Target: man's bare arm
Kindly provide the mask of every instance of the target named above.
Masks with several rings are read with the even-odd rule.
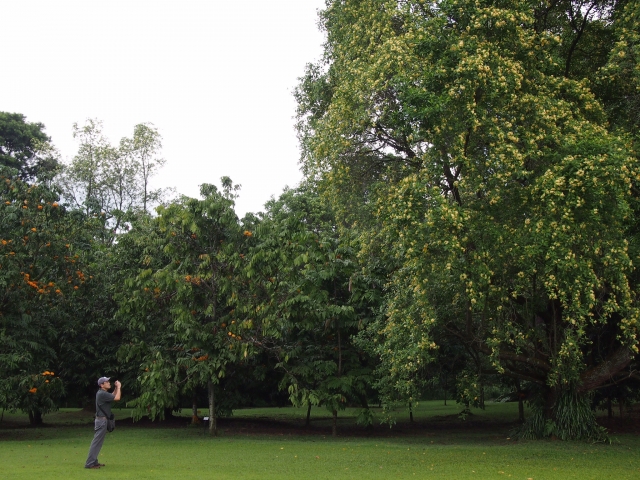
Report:
[[[121,398],[121,384],[120,380],[115,382],[114,401],[119,401]]]

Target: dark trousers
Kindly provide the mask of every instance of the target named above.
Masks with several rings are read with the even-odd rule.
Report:
[[[96,417],[95,419],[94,436],[89,451],[88,457],[85,466],[87,468],[98,464],[98,457],[106,435],[107,431],[107,421],[106,417]]]

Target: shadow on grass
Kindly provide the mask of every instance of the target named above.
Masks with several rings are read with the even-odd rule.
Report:
[[[463,420],[459,415],[459,405],[443,406],[441,402],[423,402],[413,411],[415,421],[410,422],[406,410],[397,410],[396,423],[391,426],[377,422],[368,427],[358,426],[355,421],[358,409],[348,409],[340,413],[338,420],[338,437],[342,439],[402,439],[408,443],[423,442],[431,437],[437,437],[440,444],[513,444],[510,434],[518,427],[517,416],[517,404],[488,404],[486,410],[475,410]],[[331,439],[331,413],[319,408],[315,409],[309,426],[305,426],[306,409],[282,408],[244,409],[235,411],[233,417],[218,419],[220,437],[253,437],[260,438],[289,437]],[[93,411],[74,409],[62,409],[46,416],[43,425],[36,427],[29,426],[28,417],[22,413],[6,414],[0,424],[0,440],[29,441],[43,439],[67,439],[91,436]],[[161,421],[152,421],[146,417],[134,422],[129,409],[115,410],[117,431],[136,430],[172,429],[179,436],[207,438],[208,434],[202,426],[191,424],[190,410]],[[599,419],[611,434],[640,434],[640,408],[631,410],[625,418]],[[382,410],[373,408],[374,414],[379,420]]]

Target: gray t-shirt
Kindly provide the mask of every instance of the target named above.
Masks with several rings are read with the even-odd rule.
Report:
[[[114,399],[115,395],[104,390],[100,389],[96,395],[96,416],[103,416],[110,417],[111,413],[111,403]],[[98,407],[101,406],[102,410]]]

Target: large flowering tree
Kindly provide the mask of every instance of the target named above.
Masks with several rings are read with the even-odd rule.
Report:
[[[584,25],[600,32],[617,15],[617,2],[562,2],[562,7],[524,0],[508,1],[341,0],[328,2],[322,18],[327,37],[324,63],[310,67],[298,90],[300,130],[307,173],[319,176],[345,221],[360,232],[365,268],[373,251],[382,252],[396,266],[388,284],[385,319],[373,326],[380,342],[375,346],[392,384],[401,386],[438,352],[437,338],[446,335],[476,354],[479,372],[491,364],[494,371],[538,384],[539,409],[526,430],[531,436],[554,433],[566,439],[600,435],[585,400],[586,393],[616,379],[637,351],[638,313],[633,275],[637,254],[634,238],[634,188],[640,177],[637,158],[624,131],[611,132],[604,108],[589,87],[586,71],[589,60],[576,48],[582,37],[595,44],[598,40]],[[596,66],[607,61],[606,53],[592,59]],[[469,401],[475,398],[472,387],[464,389]]]
[[[81,320],[68,315],[70,309],[91,279],[85,273],[74,244],[79,239],[77,223],[57,204],[58,196],[49,188],[40,184],[29,184],[20,179],[14,169],[0,168],[0,376],[3,380],[0,390],[0,408],[21,409],[28,413],[33,424],[42,423],[42,415],[57,408],[56,402],[64,391],[59,371],[64,353],[61,345],[69,343],[71,326]]]

